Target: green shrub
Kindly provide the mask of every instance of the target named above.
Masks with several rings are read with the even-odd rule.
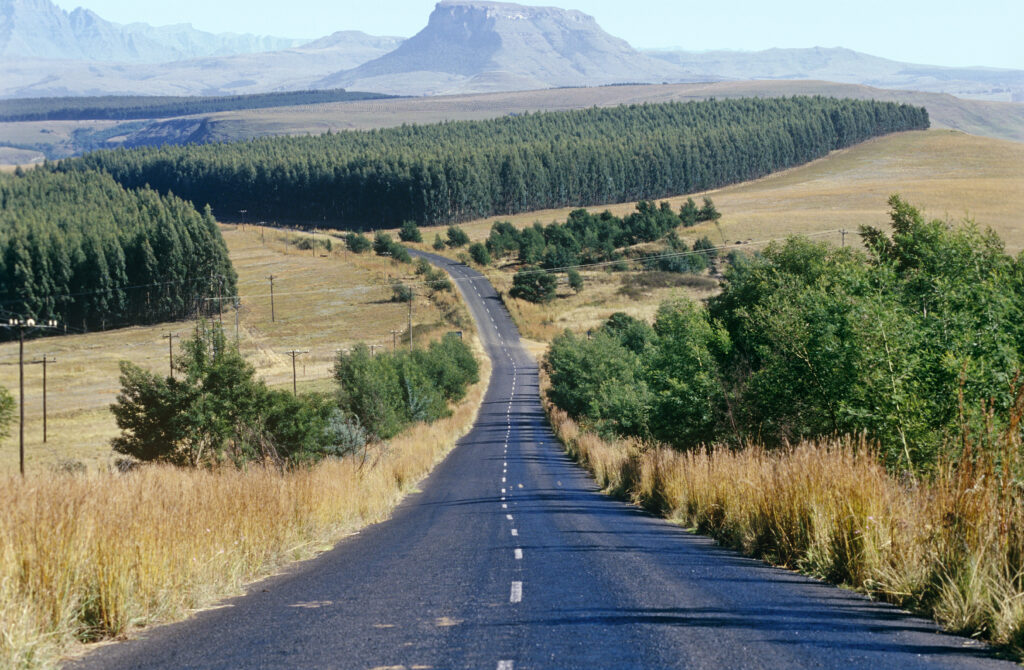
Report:
[[[414,221],[406,220],[402,225],[399,231],[399,239],[404,242],[413,242],[418,243],[422,242],[422,236],[418,227]]]
[[[230,463],[240,466],[252,460],[268,460],[280,463],[295,463],[314,460],[324,455],[322,437],[331,408],[324,398],[316,396],[296,397],[287,392],[270,390],[227,338],[219,326],[200,322],[193,337],[182,344],[183,353],[175,359],[176,378],[162,377],[127,362],[121,362],[121,391],[111,409],[122,434],[112,441],[114,451],[142,461],[159,461],[185,466],[196,466]]]
[[[478,242],[471,244],[468,250],[473,261],[479,265],[486,266],[490,264],[492,259],[486,247],[483,243]]]
[[[447,403],[462,398],[468,385],[478,380],[478,365],[469,348],[459,337],[450,334],[425,349],[384,353],[372,358],[366,345],[359,345],[349,354],[339,355],[334,373],[338,386],[338,405],[345,416],[354,417],[369,435],[387,440],[415,421],[433,421],[448,414]]]
[[[544,270],[535,268],[524,268],[516,272],[513,278],[513,285],[509,292],[510,296],[536,303],[548,303],[556,297],[557,278],[552,274]]]
[[[468,235],[464,230],[457,226],[450,226],[447,230],[447,246],[451,248],[457,248],[465,245],[469,243],[470,239]]]
[[[349,233],[344,236],[344,241],[347,249],[354,253],[359,254],[369,250],[374,244],[364,235],[357,233]]]

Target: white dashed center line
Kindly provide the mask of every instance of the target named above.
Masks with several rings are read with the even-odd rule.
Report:
[[[512,529],[511,530],[511,534],[513,537],[517,537],[518,535],[518,530],[514,528]]]
[[[514,666],[513,661],[509,660],[500,660],[497,666],[497,670],[514,670]]]
[[[515,548],[514,551],[514,556],[515,560],[522,560],[523,556],[523,552],[521,548]]]
[[[513,603],[517,603],[521,602],[522,598],[522,581],[515,581],[511,583],[510,602]]]

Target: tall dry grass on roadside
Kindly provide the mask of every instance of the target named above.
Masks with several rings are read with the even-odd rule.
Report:
[[[364,458],[325,461],[314,467],[285,473],[257,466],[248,470],[196,471],[164,467],[144,467],[125,475],[10,477],[0,481],[0,661],[0,667],[47,667],[78,641],[122,635],[135,626],[173,620],[238,590],[243,584],[271,573],[288,561],[311,557],[347,533],[386,517],[408,489],[426,474],[473,425],[490,376],[490,361],[482,356],[481,381],[472,387],[450,417],[428,425],[419,424],[388,443],[371,446]]]
[[[987,437],[989,450],[968,449],[960,464],[943,466],[925,481],[901,480],[888,473],[866,444],[849,441],[802,444],[787,450],[766,451],[758,447],[682,452],[625,441],[609,442],[583,430],[562,411],[547,404],[550,420],[570,454],[593,473],[601,486],[736,549],[928,615],[950,631],[986,639],[1024,659],[1024,486],[1011,474],[1022,468],[1018,425],[1024,410],[1022,393],[1009,431],[997,441]]]

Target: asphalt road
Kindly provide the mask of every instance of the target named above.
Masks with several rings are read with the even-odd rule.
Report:
[[[181,623],[155,628],[138,640],[102,647],[69,668],[451,668],[517,670],[531,668],[959,668],[1016,667],[991,658],[984,645],[939,633],[934,624],[853,594],[741,556],[600,493],[586,474],[566,458],[547,427],[538,399],[537,367],[521,347],[515,328],[490,284],[473,270],[443,258],[429,256],[453,275],[480,327],[482,340],[494,362],[490,387],[474,429],[386,522],[370,527],[317,558],[253,586],[249,593]]]

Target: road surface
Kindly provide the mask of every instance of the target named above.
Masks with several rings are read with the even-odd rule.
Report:
[[[548,429],[539,402],[536,364],[520,345],[517,331],[490,284],[474,270],[441,257],[425,255],[451,273],[467,301],[493,365],[491,384],[475,427],[387,521],[368,528],[315,559],[252,586],[249,593],[180,623],[155,628],[137,640],[106,646],[69,665],[74,670],[128,668],[437,668],[498,670],[640,668],[1012,668],[1013,664],[992,659],[984,645],[939,633],[934,624],[845,591],[740,556],[629,505],[601,496],[591,479],[565,456]]]

